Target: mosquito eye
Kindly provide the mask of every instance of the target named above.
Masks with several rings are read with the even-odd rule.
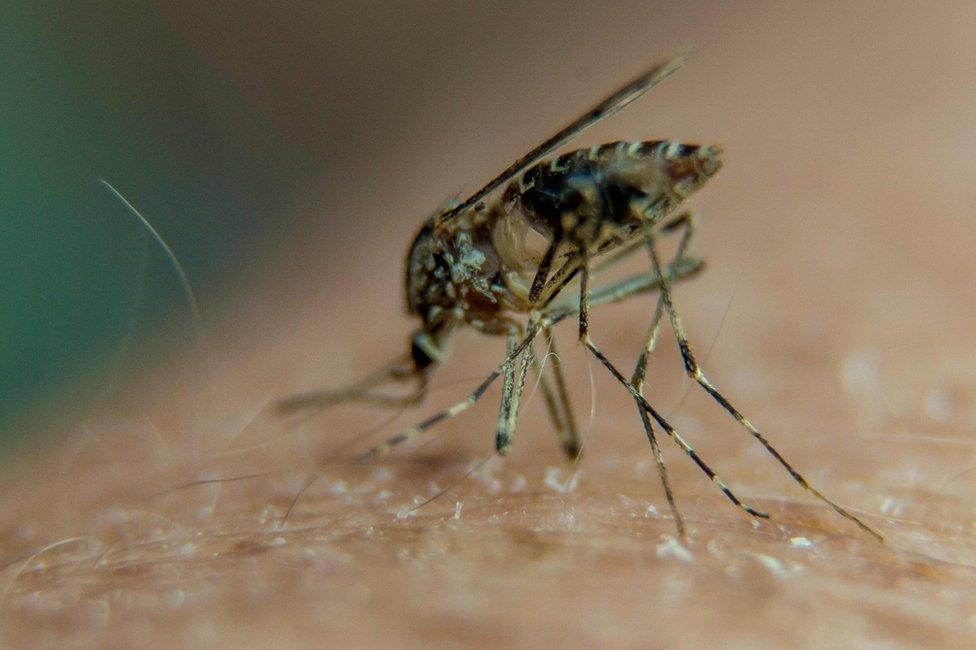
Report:
[[[416,341],[413,341],[411,347],[411,355],[415,368],[419,370],[423,370],[433,364],[433,360]]]

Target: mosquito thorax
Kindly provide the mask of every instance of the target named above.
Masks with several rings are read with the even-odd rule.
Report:
[[[422,319],[425,331],[450,331],[458,324],[467,323],[487,333],[506,332],[511,322],[498,320],[505,299],[506,289],[502,280],[502,265],[492,240],[489,215],[472,210],[470,215],[446,222],[435,216],[427,221],[416,236],[407,257],[406,272],[406,293],[408,312]]]

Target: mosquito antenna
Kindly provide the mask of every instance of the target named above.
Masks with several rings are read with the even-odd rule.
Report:
[[[323,391],[319,390],[302,393],[277,401],[275,405],[277,412],[284,415],[304,411],[319,412],[344,401],[350,401],[359,398],[369,398],[366,389],[391,381],[400,379],[403,375],[403,366],[407,359],[404,355],[386,367],[372,373],[358,382],[342,389]]]

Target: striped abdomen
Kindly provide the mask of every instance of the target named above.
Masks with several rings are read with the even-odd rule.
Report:
[[[533,166],[509,186],[504,199],[513,209],[520,210],[531,227],[548,237],[593,246],[616,230],[616,236],[628,235],[645,219],[656,221],[673,210],[721,168],[722,152],[719,147],[691,145],[667,141],[647,142],[617,142],[574,151]]]

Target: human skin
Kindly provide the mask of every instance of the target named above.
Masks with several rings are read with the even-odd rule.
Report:
[[[327,223],[268,267],[268,279],[241,289],[232,308],[208,322],[209,374],[188,361],[197,351],[180,351],[144,370],[143,382],[76,433],[8,462],[0,483],[0,548],[7,561],[0,578],[0,639],[10,646],[379,646],[517,645],[628,646],[971,646],[976,622],[972,433],[976,371],[970,355],[974,309],[972,126],[976,121],[963,52],[972,35],[946,5],[919,24],[901,15],[879,36],[874,15],[845,15],[844,29],[818,29],[813,16],[773,15],[764,26],[767,40],[719,39],[648,101],[654,109],[629,108],[585,144],[625,137],[695,137],[725,145],[727,166],[695,199],[702,229],[690,252],[709,261],[705,273],[677,288],[677,299],[707,374],[812,482],[885,536],[879,544],[800,489],[745,431],[682,377],[672,336],[664,335],[649,374],[647,393],[739,493],[772,516],[759,522],[734,509],[668,440],[661,440],[688,535],[677,537],[632,400],[577,344],[569,322],[559,338],[579,421],[588,426],[583,457],[576,468],[563,459],[538,395],[527,400],[512,452],[464,479],[466,470],[492,453],[498,392],[417,444],[362,467],[353,454],[463,397],[502,357],[504,342],[472,333],[460,334],[426,401],[381,427],[388,414],[367,408],[341,408],[296,427],[267,408],[270,400],[306,389],[346,385],[404,353],[413,324],[401,312],[400,257],[421,218],[364,200],[342,226],[359,247],[345,252]],[[655,301],[647,297],[593,313],[592,336],[625,371],[631,370]],[[400,172],[395,186],[423,188],[416,205],[459,182],[443,168],[386,161]],[[627,74],[581,82],[580,101],[545,115],[562,121]],[[468,152],[486,176],[520,152],[494,142]],[[789,37],[806,31],[827,37],[823,45]],[[512,91],[513,115],[533,106]],[[451,490],[416,511],[410,508],[448,486]],[[283,521],[298,489],[318,475]],[[533,125],[512,138],[534,142]],[[240,481],[186,484],[230,476]]]

